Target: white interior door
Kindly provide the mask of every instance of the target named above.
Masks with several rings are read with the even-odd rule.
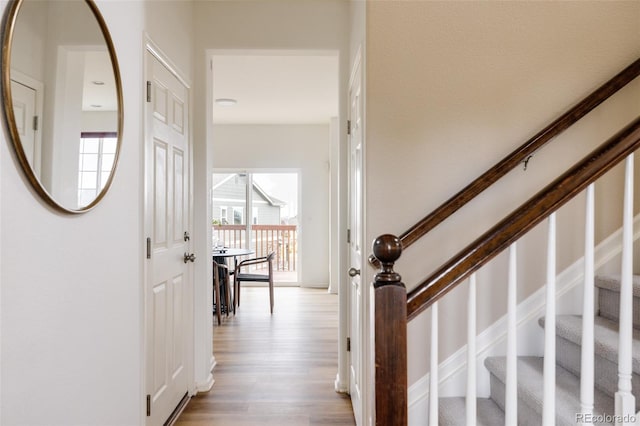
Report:
[[[146,106],[147,134],[146,143],[147,219],[149,223],[148,262],[146,289],[146,357],[147,367],[146,376],[148,425],[163,425],[182,401],[186,401],[188,386],[189,355],[188,340],[192,314],[191,293],[192,260],[184,259],[190,252],[190,242],[184,232],[189,232],[189,208],[190,152],[188,130],[188,89],[151,53],[147,52],[147,85],[149,93]]]
[[[350,377],[350,392],[356,423],[362,425],[362,370],[363,362],[362,358],[363,338],[362,328],[363,324],[362,312],[363,296],[361,277],[360,272],[362,264],[362,210],[363,199],[362,194],[362,166],[363,162],[362,141],[362,107],[360,61],[355,65],[350,88],[350,127],[349,148],[350,152],[349,173],[349,222],[350,236],[349,240],[350,266],[349,274],[350,278],[350,321],[349,325],[350,345],[350,359],[349,363]]]
[[[40,129],[39,117],[41,113],[38,103],[38,97],[42,95],[38,93],[39,87],[35,84],[30,84],[25,81],[18,81],[11,79],[11,91],[15,121],[25,155],[35,174],[39,176],[40,168],[40,145],[39,141]],[[12,71],[12,75],[17,73]]]

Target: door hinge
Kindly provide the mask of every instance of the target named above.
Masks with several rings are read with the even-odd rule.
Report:
[[[347,352],[350,352],[351,348],[351,342],[350,337],[347,337]]]
[[[148,103],[151,102],[151,82],[149,81],[147,81],[146,88],[146,100]]]
[[[351,230],[349,229],[347,229],[347,243],[350,244],[351,242]]]
[[[347,120],[347,134],[350,135],[351,135],[351,120]]]
[[[149,417],[151,416],[151,396],[148,394],[146,397],[146,416]]]
[[[38,130],[39,120],[38,116],[34,116],[33,119],[33,130],[36,131]]]
[[[151,239],[149,236],[146,240],[146,257],[147,259],[151,259]]]

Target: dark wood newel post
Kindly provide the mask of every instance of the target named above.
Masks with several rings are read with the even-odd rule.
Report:
[[[381,269],[374,277],[375,304],[374,309],[375,330],[374,334],[375,344],[375,392],[376,426],[406,426],[408,421],[407,406],[407,295],[405,286],[401,281],[400,275],[393,271],[394,262],[400,257],[402,250],[402,244],[396,236],[385,234],[375,239],[373,246],[373,255],[380,261]]]

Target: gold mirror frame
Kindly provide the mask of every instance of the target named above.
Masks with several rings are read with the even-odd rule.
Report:
[[[66,213],[77,214],[86,212],[92,209],[103,199],[110,187],[113,180],[118,163],[122,140],[123,118],[123,103],[121,77],[114,46],[107,26],[99,10],[93,0],[83,0],[94,16],[103,36],[108,51],[114,74],[117,103],[117,139],[113,164],[108,179],[104,186],[92,201],[84,207],[72,208],[63,205],[50,194],[40,181],[28,159],[23,147],[19,134],[13,107],[13,100],[11,92],[11,63],[12,43],[18,15],[22,4],[28,0],[9,0],[2,28],[2,94],[5,120],[17,158],[25,175],[33,188],[45,202],[56,210]]]

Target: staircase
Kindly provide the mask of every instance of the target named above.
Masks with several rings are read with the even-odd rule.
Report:
[[[599,313],[595,317],[595,375],[594,416],[600,416],[603,420],[596,423],[613,424],[614,398],[618,381],[618,331],[620,278],[616,276],[600,276],[595,278],[598,291]],[[580,380],[582,317],[573,315],[558,315],[556,322],[556,425],[575,425],[582,419],[577,416],[584,411],[580,407]],[[538,425],[542,424],[543,378],[543,357],[518,357],[518,425]],[[477,425],[504,425],[506,365],[505,357],[488,357],[484,363],[490,374],[490,398],[479,398],[477,404]],[[634,326],[632,387],[635,392],[640,388],[640,276],[634,276],[633,285]],[[465,398],[439,398],[439,425],[465,425]],[[640,400],[636,400],[636,413],[640,408]],[[545,320],[541,317],[539,324],[544,328]]]
[[[633,278],[633,244],[640,236],[634,229],[634,153],[640,150],[640,117],[635,119],[436,269],[408,293],[400,275],[393,269],[403,251],[524,162],[535,152],[640,75],[640,58],[630,65],[446,201],[398,237],[387,233],[374,240],[369,263],[380,269],[373,281],[373,335],[375,363],[375,421],[378,426],[404,426],[408,424],[407,371],[407,324],[428,310],[431,314],[429,385],[429,424],[539,425],[613,422],[615,412],[628,425],[640,415],[633,392],[639,390],[640,358],[640,297],[639,278]],[[541,222],[547,222],[546,315],[548,324],[556,324],[553,330],[545,330],[546,359],[533,357],[518,357],[517,342],[518,241]],[[506,299],[506,357],[487,358],[484,365],[490,373],[490,398],[478,400],[476,405],[465,405],[465,399],[476,400],[478,379],[475,368],[477,319],[476,274],[502,252],[508,255]],[[585,323],[578,316],[556,316],[557,245],[556,212],[580,194],[584,194],[584,282],[589,283],[584,289],[583,308],[588,314]],[[438,303],[463,282],[468,283],[467,318],[467,398],[438,398],[438,336],[440,329],[438,318]],[[621,243],[621,282],[612,277],[600,277],[597,281],[600,309],[595,319],[594,278],[595,262],[594,253],[596,229],[595,214],[595,187],[597,181],[622,162],[624,167]],[[615,321],[620,315],[620,376],[618,380],[618,325]],[[590,410],[589,405],[593,405],[591,419],[577,416]],[[589,367],[580,375],[581,357]],[[622,309],[618,309],[618,295],[623,299]],[[478,283],[478,294],[484,286]],[[543,378],[544,360],[547,367]]]

